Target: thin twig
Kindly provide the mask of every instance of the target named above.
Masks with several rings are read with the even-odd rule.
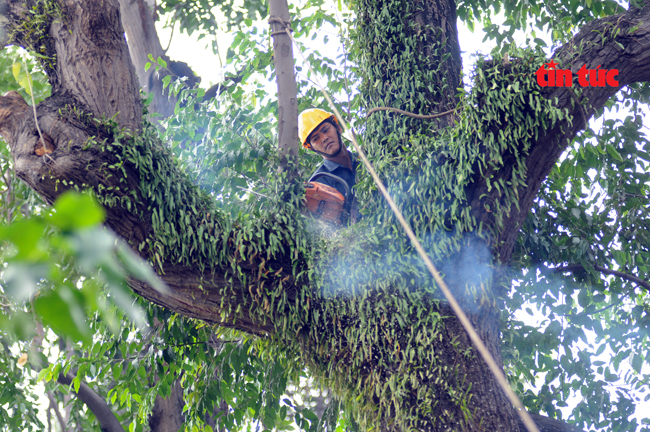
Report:
[[[339,34],[340,40],[341,38],[343,48],[344,68],[345,87],[347,96],[347,113],[348,123],[352,123],[351,116],[350,90],[349,86],[348,73],[347,61],[349,54],[345,42],[346,38],[344,38],[343,31],[343,26],[341,26],[341,30]],[[337,17],[338,19],[338,12]]]
[[[173,345],[167,345],[170,347],[179,347],[197,345],[204,344],[208,344],[214,342],[218,342],[223,344],[228,343],[238,343],[242,341],[240,340],[222,340],[212,341],[206,340],[208,341],[203,341],[191,343],[185,343]]]
[[[474,328],[469,319],[445,283],[406,220],[386,189],[370,162],[356,140],[356,136],[351,131],[323,86],[319,85],[320,89],[340,123],[351,138],[354,146],[377,186],[386,200],[420,256],[439,287],[478,351],[481,355],[499,384],[514,407],[529,432],[540,432],[529,413],[525,409],[524,405],[510,386],[504,374]],[[287,32],[298,49],[305,62],[314,75],[314,71],[306,60],[291,33]],[[436,116],[446,115],[451,112],[445,112]]]
[[[167,48],[164,51],[165,55],[169,49],[171,45],[172,39],[174,34],[175,26],[176,21],[174,20],[172,23],[172,27],[168,44]]]
[[[592,312],[586,315],[594,315],[605,311],[613,307],[621,304],[622,302],[623,301],[618,301],[620,302],[613,303],[610,305],[599,310]]]
[[[650,283],[636,276],[625,273],[620,271],[607,269],[603,267],[595,265],[597,266],[593,266],[594,270],[603,273],[616,276],[627,280],[633,282],[642,287],[650,291]],[[580,264],[574,265],[561,267],[552,269],[554,273],[574,272],[577,271],[586,270],[584,266]]]
[[[48,392],[46,392],[47,396],[50,401],[50,407],[55,413],[60,425],[62,432],[64,432],[67,430],[65,421],[60,411],[59,410],[58,405],[53,395],[49,390]]]
[[[456,108],[441,113],[430,115],[420,115],[399,109],[390,107],[377,107],[369,110],[366,115],[366,119],[372,114],[379,111],[391,111],[414,118],[427,120],[429,119],[433,119],[445,116],[451,114],[456,111]]]

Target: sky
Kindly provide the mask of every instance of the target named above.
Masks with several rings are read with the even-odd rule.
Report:
[[[177,28],[172,37],[167,54],[174,60],[187,62],[202,79],[201,87],[206,88],[222,80],[222,68],[221,64],[225,63],[225,56],[221,60],[213,54],[209,46],[214,39],[207,37],[202,40],[197,40],[196,34],[191,37],[180,33]],[[478,55],[488,55],[495,46],[496,42],[483,42],[483,33],[479,26],[473,32],[459,22],[458,28],[463,60],[463,66],[467,85],[469,75]],[[336,58],[341,51],[337,37],[330,37],[328,44],[322,44],[322,36],[315,39],[311,47],[318,50],[324,57]],[[514,316],[519,320],[523,321],[532,326],[544,328],[548,323],[545,316],[538,310],[531,306],[532,315],[525,312],[526,306]],[[225,53],[233,38],[232,34],[219,32],[216,36],[220,52]],[[163,20],[160,20],[157,27],[162,45],[166,47],[170,39],[171,30],[163,26]],[[650,412],[650,400],[637,405],[637,417],[643,418],[645,413]],[[571,401],[570,406],[562,409],[565,413],[564,417],[567,418],[573,406],[578,403],[581,397],[575,396]],[[598,357],[606,362],[614,354],[608,349]],[[523,45],[525,39],[522,32],[515,37],[519,44]],[[530,383],[532,388],[539,388],[543,382],[543,376],[535,383]],[[586,332],[592,344],[597,342],[595,333]],[[548,46],[551,46],[550,35],[536,35],[546,41]],[[302,64],[302,59],[294,46],[294,55],[298,64]],[[269,92],[275,92],[275,83],[269,83]],[[624,112],[618,115],[623,117]],[[644,369],[644,373],[650,372]]]

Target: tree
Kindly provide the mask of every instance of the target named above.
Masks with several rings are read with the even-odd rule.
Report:
[[[555,420],[571,389],[580,391],[585,398],[573,412],[575,425],[628,430],[638,425],[628,417],[631,398],[624,391],[611,399],[597,368],[611,381],[623,357],[634,367],[625,383],[641,386],[647,357],[648,280],[647,142],[640,132],[639,104],[647,103],[648,57],[646,49],[650,3],[644,0],[624,8],[614,2],[593,2],[590,10],[570,0],[551,10],[542,4],[491,3],[393,0],[355,3],[357,21],[349,40],[361,81],[360,94],[346,111],[391,107],[419,114],[456,110],[432,122],[384,111],[370,115],[361,132],[363,147],[495,358],[507,366],[529,410],[548,413],[535,419],[543,430],[571,430],[569,425]],[[3,24],[12,40],[38,54],[52,87],[52,95],[38,105],[36,118],[20,95],[13,93],[0,98],[0,132],[11,148],[15,173],[50,204],[67,188],[89,188],[106,209],[105,224],[151,264],[170,290],[164,293],[142,280],[128,279],[133,292],[180,315],[266,338],[333,390],[364,430],[522,430],[515,413],[396,223],[366,172],[359,174],[358,196],[365,213],[362,222],[329,239],[314,234],[299,213],[301,193],[285,174],[273,175],[279,162],[259,140],[244,148],[223,143],[214,181],[193,168],[208,160],[178,162],[143,119],[137,79],[124,38],[117,1],[4,1]],[[559,46],[551,57],[565,69],[618,69],[618,87],[539,87],[533,76],[546,60],[542,54],[502,44],[507,55],[478,63],[471,91],[461,92],[461,59],[456,24],[458,18],[487,23],[488,34],[503,42],[528,23],[551,30]],[[592,363],[592,356],[570,351],[578,339],[588,342],[585,330],[598,332],[616,354],[611,366]],[[516,309],[529,300],[550,310],[550,323],[544,330],[527,328],[502,311]],[[631,106],[634,114],[621,123],[607,118],[602,134],[588,130],[588,119],[615,104]],[[236,114],[222,114],[223,136],[237,137]],[[545,372],[545,384],[537,394],[523,388],[523,381]],[[491,25],[489,7],[506,14],[509,31]],[[180,116],[170,121],[167,138],[192,128]],[[582,200],[583,186],[602,185],[601,199]],[[236,197],[237,187],[257,187],[266,197]],[[250,1],[248,12],[266,17],[265,6]],[[261,55],[248,71],[268,65],[269,54]],[[251,46],[250,40],[239,39],[240,53]],[[219,124],[207,119],[203,136]],[[221,6],[237,15],[231,2]],[[571,274],[558,280],[551,272]],[[615,279],[600,277],[618,270]]]

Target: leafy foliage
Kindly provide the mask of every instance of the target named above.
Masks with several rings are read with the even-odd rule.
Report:
[[[56,57],[53,38],[49,34],[50,25],[55,22],[64,23],[64,17],[60,4],[54,1],[48,0],[37,0],[33,2],[29,2],[27,11],[24,15],[20,26],[16,27],[9,36],[10,41],[14,43],[19,40],[24,42],[24,48],[28,49],[34,56],[38,58],[47,74],[55,73],[56,65]]]
[[[395,423],[414,428],[439,394],[465,410],[470,396],[453,370],[445,370],[437,342],[444,326],[437,294],[365,173],[359,173],[358,196],[364,208],[364,221],[333,238],[319,237],[298,212],[300,197],[275,170],[275,103],[264,84],[273,78],[267,30],[253,21],[267,16],[264,4],[256,2],[218,4],[227,17],[226,28],[239,28],[228,54],[228,68],[242,72],[242,85],[231,86],[215,100],[204,102],[202,90],[186,90],[179,82],[166,85],[180,97],[174,116],[166,120],[163,141],[150,126],[140,137],[126,137],[109,121],[79,117],[99,130],[94,145],[117,156],[118,162],[105,170],[119,174],[125,166],[136,167],[141,179],[139,191],[125,198],[115,190],[98,190],[97,197],[106,206],[122,206],[153,222],[154,233],[139,247],[159,269],[164,260],[203,267],[231,267],[233,278],[243,278],[240,266],[247,257],[264,253],[268,262],[285,248],[293,250],[292,275],[302,283],[300,307],[291,304],[280,282],[269,276],[254,282],[260,316],[270,307],[279,314],[277,340],[261,340],[207,326],[140,302],[146,323],[137,328],[121,311],[107,306],[119,296],[126,260],[117,268],[109,246],[89,243],[81,227],[89,220],[80,213],[61,220],[36,206],[37,217],[17,222],[4,230],[5,238],[17,242],[13,265],[28,265],[47,276],[32,283],[43,294],[5,320],[1,368],[14,380],[35,380],[15,366],[15,343],[27,350],[35,315],[59,332],[69,354],[53,355],[41,375],[53,390],[58,370],[72,370],[80,380],[90,380],[132,430],[143,430],[157,395],[166,396],[181,381],[187,406],[187,427],[207,428],[215,415],[217,425],[233,430],[247,428],[251,419],[264,428],[289,429],[291,413],[302,430],[357,428],[351,412],[364,428]],[[477,277],[464,279],[455,289],[471,305],[498,300],[478,289],[491,273],[484,251],[471,248],[475,237],[498,239],[502,216],[517,204],[517,187],[525,181],[525,166],[518,164],[510,182],[493,183],[500,199],[489,205],[496,216],[493,226],[479,226],[469,213],[464,190],[472,175],[500,170],[504,151],[521,157],[536,134],[566,115],[538,95],[529,74],[542,62],[541,57],[509,47],[516,29],[549,29],[556,42],[585,22],[617,11],[616,2],[595,2],[591,8],[571,0],[555,6],[509,2],[458,2],[459,18],[483,23],[487,35],[520,60],[506,67],[499,56],[477,65],[472,90],[461,94],[457,126],[441,132],[420,121],[381,113],[364,122],[361,115],[368,107],[398,105],[421,113],[430,113],[437,91],[449,83],[436,81],[436,67],[423,68],[417,33],[402,32],[403,3],[393,1],[368,19],[394,37],[378,38],[361,21],[339,59],[322,58],[307,42],[324,25],[338,26],[341,39],[355,15],[341,8],[338,17],[317,0],[295,8],[294,30],[318,76],[311,76],[299,67],[300,109],[323,104],[310,79],[323,80],[361,133],[364,146],[430,254],[443,264],[460,251],[471,251],[468,260]],[[647,87],[640,84],[624,95],[634,114],[623,120],[605,117],[603,130],[582,133],[550,176],[521,234],[514,264],[515,284],[506,301],[511,314],[535,305],[546,317],[539,329],[504,314],[505,361],[527,408],[561,419],[575,394],[583,398],[571,412],[574,424],[609,430],[633,430],[642,427],[630,417],[639,392],[647,384],[648,334],[647,290],[621,278],[603,277],[596,267],[617,268],[648,280],[648,144],[642,133],[637,101],[647,102]],[[323,420],[282,397],[291,381],[300,380],[302,363],[337,395]],[[185,31],[211,32],[218,27],[213,1],[163,2],[160,10],[174,13]],[[14,429],[42,427],[28,392],[13,386],[0,395],[28,413],[22,422],[12,410],[1,420]],[[19,203],[37,202],[14,178],[4,186],[14,201],[3,200],[3,211],[11,222]],[[553,275],[548,268],[580,264],[585,269],[565,276]],[[300,175],[308,174],[319,159],[300,158]],[[444,354],[470,357],[451,340]],[[506,25],[496,27],[490,19],[503,11]],[[3,148],[3,174],[11,171],[8,152]],[[90,429],[91,414],[74,420]],[[238,311],[224,310],[225,323],[235,318]],[[372,4],[359,1],[358,8],[372,12]],[[407,400],[409,392],[418,393],[417,405]],[[17,229],[34,235],[18,239]],[[54,306],[69,313],[52,316]],[[279,269],[269,264],[263,270],[271,274]],[[93,205],[74,202],[75,209]],[[112,282],[116,291],[104,291]]]
[[[517,31],[527,31],[528,41],[533,41],[535,45],[546,46],[546,42],[538,36],[546,33],[550,34],[553,45],[566,43],[574,33],[578,29],[590,21],[622,12],[625,8],[618,2],[614,0],[589,0],[585,1],[569,0],[552,4],[542,1],[535,1],[526,3],[508,0],[500,0],[490,1],[483,0],[479,1],[460,1],[457,5],[457,15],[473,31],[476,23],[480,23],[485,33],[485,40],[491,39],[497,41],[497,47],[503,54],[515,46],[515,35]],[[506,18],[502,25],[497,24],[501,14]]]
[[[603,275],[599,269],[613,269],[648,280],[647,170],[650,146],[641,129],[640,117],[636,115],[620,119],[606,119],[600,133],[586,132],[551,175],[520,237],[520,259],[524,267],[530,269],[514,296],[513,309],[526,301],[545,312],[547,328],[543,332],[517,321],[511,322],[515,337],[511,343],[518,347],[517,374],[531,381],[530,371],[536,369],[546,377],[540,395],[526,394],[531,406],[561,415],[551,402],[561,406],[567,403],[573,390],[587,396],[573,411],[577,421],[584,427],[592,422],[612,430],[638,430],[638,420],[629,418],[635,404],[648,395],[644,388],[649,376],[643,365],[648,353],[648,314],[647,289],[628,279]],[[582,268],[565,277],[552,273],[550,266],[565,265],[577,265]],[[599,417],[604,410],[610,413],[612,423]],[[537,360],[530,350],[539,351]],[[568,371],[565,377],[559,371]],[[586,355],[585,346],[591,347]]]

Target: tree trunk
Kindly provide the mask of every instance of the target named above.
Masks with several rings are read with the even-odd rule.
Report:
[[[289,32],[291,28],[287,0],[269,0],[269,10],[273,41],[274,62],[276,73],[278,104],[278,138],[280,155],[285,158],[298,156],[299,142],[297,121],[298,113],[297,90],[294,68],[293,45]]]
[[[447,111],[456,107],[462,64],[457,34],[455,2],[447,0],[404,1],[365,1],[360,3],[360,23],[355,42],[367,53],[360,68],[366,74],[362,88],[368,108],[383,106],[393,107],[424,115]],[[466,332],[448,305],[444,303],[437,307],[434,298],[428,298],[429,307],[439,312],[443,319],[433,326],[443,335],[427,348],[435,353],[433,364],[444,369],[445,373],[436,372],[437,368],[423,362],[410,368],[429,370],[429,374],[409,391],[420,394],[422,386],[428,387],[432,399],[424,405],[419,398],[407,398],[407,409],[414,420],[408,427],[424,431],[441,431],[452,430],[475,431],[483,430],[518,431],[517,415],[493,375],[475,350]],[[484,295],[467,295],[468,269],[465,255],[476,255],[475,250],[488,251],[490,246],[483,241],[466,242],[463,250],[448,259],[448,265],[444,266],[445,280],[456,295],[464,293],[459,299],[475,328],[497,362],[502,367],[500,344],[499,311],[490,292]],[[420,134],[430,135],[451,126],[457,117],[450,115],[431,121],[418,120],[387,112],[374,114],[368,121],[368,136],[377,145],[369,146],[372,158],[383,159],[388,154],[400,154],[411,138]],[[474,256],[473,270],[488,269],[491,264],[490,255]],[[491,271],[484,271],[481,280],[488,289],[493,285]],[[399,423],[393,430],[404,430],[407,426]],[[423,334],[427,329],[417,329]],[[378,39],[377,34],[387,35]]]
[[[186,63],[172,60],[166,54],[161,45],[155,26],[155,0],[119,0],[121,10],[122,24],[126,33],[130,55],[138,77],[140,87],[146,92],[154,94],[148,112],[160,114],[165,119],[174,113],[177,98],[163,90],[163,77],[171,75],[174,79],[187,78],[187,85],[192,88],[201,81]],[[149,59],[149,54],[155,59],[161,58],[167,62],[168,67],[156,70],[155,63]],[[145,72],[145,66],[149,61],[154,65]]]
[[[152,432],[176,432],[180,430],[184,423],[183,406],[184,408],[183,394],[183,390],[181,386],[180,379],[177,379],[171,389],[171,393],[168,398],[164,398],[157,396],[148,422]]]

